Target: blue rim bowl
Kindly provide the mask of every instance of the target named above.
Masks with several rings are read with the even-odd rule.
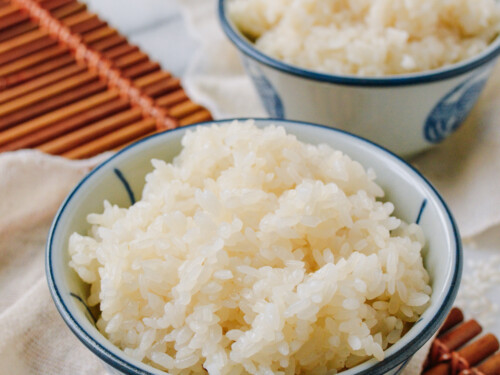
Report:
[[[311,80],[350,86],[379,87],[402,86],[419,84],[433,82],[450,78],[460,75],[473,70],[495,59],[500,53],[500,35],[483,51],[476,56],[454,64],[446,66],[433,70],[401,75],[397,75],[382,77],[360,77],[352,75],[339,75],[322,73],[289,64],[269,56],[258,50],[237,28],[233,23],[227,13],[227,3],[232,0],[219,0],[218,7],[218,12],[221,25],[223,30],[232,43],[243,53],[249,57],[258,61],[267,66],[292,75]]]
[[[76,273],[70,269],[68,263],[67,240],[77,221],[81,228],[87,214],[96,210],[89,202],[95,194],[102,194],[103,180],[115,177],[118,188],[112,193],[133,199],[134,193],[120,170],[130,173],[142,173],[143,177],[148,171],[138,171],[136,160],[167,155],[167,161],[180,150],[180,138],[189,129],[214,123],[226,123],[233,120],[223,120],[192,125],[153,135],[137,142],[120,151],[98,166],[82,179],[61,205],[52,223],[46,246],[46,274],[51,295],[60,314],[68,326],[81,342],[110,367],[124,374],[139,375],[166,374],[161,371],[131,358],[108,341],[97,329],[89,317],[92,313],[85,304],[85,297],[74,291]],[[413,167],[393,153],[365,139],[341,130],[314,124],[294,121],[273,119],[254,119],[257,126],[265,126],[270,124],[283,125],[288,131],[304,141],[311,143],[327,142],[348,154],[351,150],[362,157],[353,157],[367,167],[373,162],[378,164],[377,176],[387,170],[386,181],[394,182],[387,176],[397,175],[399,183],[409,188],[399,188],[404,196],[415,186],[415,192],[420,200],[416,202],[411,201],[412,207],[411,215],[418,223],[427,204],[426,218],[432,222],[430,228],[435,228],[436,222],[441,226],[434,230],[439,241],[444,241],[447,248],[445,266],[438,270],[431,264],[444,286],[441,290],[433,290],[434,301],[416,324],[396,343],[386,350],[386,358],[380,362],[373,359],[341,373],[345,375],[381,375],[402,365],[432,337],[444,320],[451,307],[458,291],[462,270],[462,248],[458,229],[448,207],[434,187]],[[135,191],[136,197],[141,193],[139,186]],[[432,258],[444,258],[441,253]],[[98,203],[102,208],[102,200]]]

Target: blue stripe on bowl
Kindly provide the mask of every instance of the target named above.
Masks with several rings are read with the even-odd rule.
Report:
[[[115,174],[123,185],[129,197],[132,206],[136,201],[135,196],[130,186],[130,185],[124,175],[119,169],[115,168],[113,170]]]
[[[79,301],[85,308],[87,312],[91,319],[90,319],[96,326],[97,319],[94,317],[92,312],[87,304],[82,297],[81,297],[75,293],[71,292],[70,295],[72,297]]]
[[[420,209],[415,222],[416,224],[420,224],[421,219],[424,211],[427,204],[427,199],[424,199],[420,207]]]

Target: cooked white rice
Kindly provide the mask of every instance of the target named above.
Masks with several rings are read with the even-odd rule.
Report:
[[[424,268],[421,252],[425,240],[420,227],[415,224],[408,225],[392,215],[394,204],[380,201],[384,191],[374,182],[375,175],[344,154],[326,145],[313,146],[299,141],[282,127],[270,126],[259,130],[252,121],[203,126],[187,132],[182,141],[183,149],[171,164],[153,159],[154,171],[147,175],[142,199],[128,209],[104,203],[104,213],[87,216],[91,227],[87,237],[74,232],[69,241],[70,263],[84,282],[91,284],[89,305],[100,305],[101,315],[96,325],[109,340],[133,357],[172,374],[285,374],[325,374],[327,370],[339,370],[353,366],[371,357],[382,360],[386,348],[397,341],[428,307],[431,291],[428,274]]]
[[[271,56],[297,66],[328,73],[367,76],[381,76],[416,72],[434,69],[475,56],[485,49],[500,32],[500,7],[495,0],[231,0],[229,4],[230,16],[241,31],[255,41],[258,49]]]

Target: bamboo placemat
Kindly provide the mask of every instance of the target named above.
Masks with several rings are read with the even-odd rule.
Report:
[[[73,0],[0,0],[0,152],[28,148],[36,148],[45,152],[76,159],[90,157],[107,150],[118,149],[149,134],[212,119],[210,112],[190,99],[182,88],[180,80],[161,68],[136,46],[131,44],[116,30],[87,9],[86,5]]]

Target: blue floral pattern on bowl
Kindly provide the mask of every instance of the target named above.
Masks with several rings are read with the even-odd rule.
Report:
[[[440,143],[449,135],[458,129],[464,121],[477,100],[487,80],[489,69],[482,69],[480,72],[467,79],[443,97],[430,113],[426,121],[424,128],[424,136],[426,140],[432,143]]]
[[[243,65],[250,76],[260,96],[263,105],[270,116],[271,117],[281,119],[285,118],[285,110],[281,99],[278,93],[272,84],[262,72],[260,67],[252,63],[249,59],[243,58]]]

